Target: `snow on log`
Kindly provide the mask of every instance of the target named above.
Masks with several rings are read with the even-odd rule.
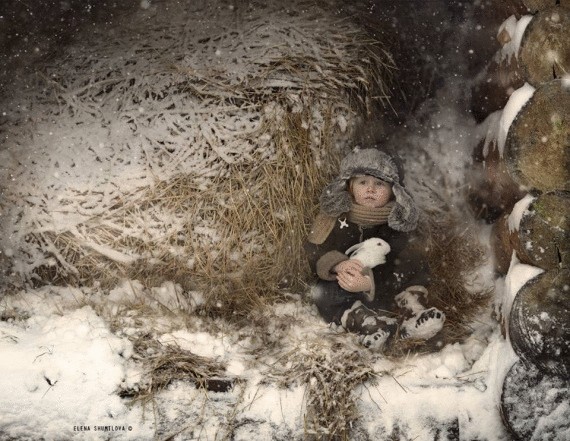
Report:
[[[521,44],[519,56],[524,72],[524,80],[536,87],[553,79],[561,78],[570,71],[570,8],[554,6],[537,13],[527,26]]]
[[[496,37],[501,46],[491,61],[477,77],[471,91],[471,111],[477,122],[481,122],[490,114],[504,107],[512,93],[524,84],[524,75],[518,56],[521,41],[528,23],[532,20],[532,16],[526,15],[517,20],[515,15],[510,15],[499,27]]]
[[[570,190],[570,132],[569,128],[570,88],[565,80],[553,80],[538,88],[516,115],[508,130],[505,143],[504,156],[509,173],[514,182],[527,189],[537,189],[545,192],[553,190]]]
[[[501,399],[501,408],[503,418],[507,427],[516,440],[533,441],[541,440],[562,441],[567,440],[570,433],[570,400],[568,382],[561,377],[546,374],[530,364],[518,361],[511,367],[504,381]]]
[[[504,279],[504,284],[502,289],[497,290],[498,295],[495,302],[495,315],[500,324],[503,337],[507,337],[509,320],[513,303],[518,293],[522,288],[526,284],[544,272],[542,269],[529,265],[521,263],[515,253],[512,253],[508,271]]]
[[[536,266],[546,270],[562,267],[568,269],[570,256],[570,192],[556,191],[541,195],[529,205],[520,218],[518,230],[513,231],[515,240],[515,248],[522,262]]]
[[[537,366],[540,370],[551,374],[568,376],[570,372],[570,319],[568,307],[570,303],[570,269],[555,269],[543,273],[528,281],[519,291],[515,297],[511,309],[509,319],[509,334],[512,347],[519,357]]]

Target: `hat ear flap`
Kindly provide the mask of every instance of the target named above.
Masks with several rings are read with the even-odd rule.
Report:
[[[408,194],[400,184],[394,182],[392,189],[395,197],[396,203],[389,216],[388,221],[388,225],[395,230],[407,232],[415,229],[417,225],[419,214],[414,202],[410,195]]]
[[[347,184],[346,179],[338,178],[325,187],[320,197],[320,205],[323,212],[331,216],[337,216],[350,210],[351,204],[351,196],[347,189]]]

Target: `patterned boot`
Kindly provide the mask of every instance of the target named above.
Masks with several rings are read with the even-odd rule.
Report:
[[[416,314],[426,309],[428,294],[428,290],[424,286],[416,285],[408,288],[395,296],[395,299],[397,306],[407,313]]]
[[[363,346],[373,350],[381,350],[390,336],[394,333],[397,327],[397,320],[391,318],[380,316],[375,312],[364,305],[360,301],[356,301],[349,310],[345,311],[341,319],[341,324],[346,331],[356,333],[361,335],[360,342]]]
[[[404,339],[411,339],[428,340],[437,334],[443,327],[446,317],[444,313],[436,308],[430,308],[416,313],[415,315],[403,322],[400,328],[400,337]]]

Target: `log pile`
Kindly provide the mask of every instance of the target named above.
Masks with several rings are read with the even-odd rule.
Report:
[[[485,69],[478,76],[472,89],[471,111],[478,122],[482,122],[489,114],[504,107],[512,92],[527,82],[535,88],[553,79],[561,78],[570,71],[570,49],[567,43],[570,39],[570,6],[555,5],[540,10],[534,15],[523,15],[517,21],[517,15],[513,14],[500,26],[497,36],[500,47]]]
[[[495,270],[498,276],[512,275],[511,269],[519,263],[536,267],[538,274],[500,299],[503,306],[512,303],[501,319],[506,322],[506,336],[520,359],[507,375],[503,386],[502,409],[506,424],[516,439],[560,439],[556,433],[570,433],[570,409],[557,407],[559,403],[566,403],[570,400],[567,379],[570,373],[570,73],[570,1],[524,0],[527,15],[513,14],[499,28],[497,38],[501,46],[488,66],[478,77],[472,90],[471,109],[476,120],[487,128],[486,137],[474,148],[469,200],[476,216],[492,224],[491,245],[495,260]],[[557,397],[550,407],[527,405],[525,398],[533,398],[543,392]],[[552,427],[548,428],[544,423],[548,418]]]

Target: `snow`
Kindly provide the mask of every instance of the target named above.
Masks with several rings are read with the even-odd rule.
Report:
[[[112,439],[153,439],[153,423],[142,418],[144,409],[141,405],[128,406],[116,393],[121,385],[134,385],[141,381],[142,374],[133,358],[133,347],[127,336],[120,337],[112,332],[104,319],[114,306],[107,304],[108,293],[66,288],[50,288],[41,290],[29,290],[3,300],[4,310],[18,311],[26,319],[0,322],[0,348],[2,354],[0,385],[0,405],[5,411],[0,420],[0,430],[8,430],[11,435],[33,438],[43,436],[47,439],[102,439],[112,432],[97,433],[94,426],[126,427],[112,433]],[[393,423],[404,424],[420,439],[430,439],[425,430],[426,421],[458,421],[465,436],[483,436],[487,439],[502,439],[503,428],[495,408],[503,364],[511,361],[508,344],[493,327],[491,322],[478,324],[478,330],[464,343],[451,345],[434,354],[410,356],[402,360],[388,360],[378,355],[374,368],[380,377],[375,383],[362,385],[355,393],[360,395],[358,407],[364,416],[363,422],[371,434],[379,434],[391,430]],[[136,332],[143,333],[159,333],[159,341],[167,345],[176,345],[199,355],[227,363],[227,373],[240,376],[243,381],[228,393],[214,393],[208,404],[208,425],[202,427],[212,437],[223,427],[214,416],[223,414],[237,394],[240,398],[235,417],[241,423],[235,439],[269,439],[277,433],[303,434],[306,390],[304,385],[282,388],[266,380],[265,367],[248,354],[249,338],[178,327],[179,322],[170,323],[151,320]],[[292,300],[276,309],[277,315],[290,317],[294,325],[289,337],[292,342],[326,337],[330,330],[315,317],[311,306]],[[177,408],[185,399],[202,400],[204,392],[185,383],[176,383],[158,394],[158,399],[176,420],[184,410]],[[113,290],[113,304],[129,305],[133,299],[133,284],[125,283]],[[89,427],[91,432],[75,432],[77,426]],[[349,348],[352,343],[351,336],[342,334]],[[479,422],[483,420],[487,423],[482,428]]]
[[[0,428],[11,428],[10,436],[53,439],[76,438],[73,427],[91,421],[100,426],[122,426],[126,419],[140,419],[140,409],[133,412],[116,394],[116,390],[123,380],[125,373],[125,364],[133,349],[129,341],[119,338],[109,331],[108,326],[88,305],[61,316],[55,314],[35,315],[27,321],[25,327],[12,323],[0,322],[1,348],[2,356],[0,367],[2,373],[0,403],[3,412],[0,417]],[[142,423],[136,431],[125,431],[125,439],[138,439]],[[86,439],[101,439],[97,436]]]
[[[271,308],[266,336],[253,326],[237,330],[199,313],[207,293],[185,290],[171,281],[148,288],[136,280],[125,279],[113,287],[28,287],[16,293],[0,297],[0,438],[31,440],[141,440],[168,439],[301,440],[306,434],[308,386],[299,381],[284,385],[273,379],[274,368],[293,369],[289,358],[329,344],[329,353],[361,351],[352,335],[336,333],[318,318],[314,307],[295,296]],[[259,114],[276,121],[287,117],[283,105],[269,101],[257,112],[233,106],[219,107],[217,116],[209,114],[208,99],[185,101],[177,94],[163,97],[165,107],[174,106],[181,112],[165,111],[158,122],[145,119],[161,101],[130,102],[128,108],[117,108],[114,89],[107,100],[87,108],[75,99],[82,91],[104,87],[102,83],[69,80],[65,93],[75,116],[93,112],[118,116],[103,127],[97,124],[79,125],[75,117],[41,120],[42,103],[35,104],[40,111],[9,110],[3,114],[21,122],[34,115],[34,145],[21,126],[10,127],[8,135],[16,148],[0,150],[2,184],[8,183],[14,207],[0,205],[1,214],[11,217],[2,239],[0,257],[13,258],[21,275],[51,260],[29,248],[19,249],[29,232],[73,232],[83,238],[78,226],[98,215],[102,225],[127,237],[142,231],[158,239],[182,228],[185,218],[168,217],[169,213],[136,211],[140,225],[120,228],[104,215],[126,195],[135,196],[156,178],[192,170],[202,173],[201,189],[207,188],[208,176],[217,176],[221,170],[211,169],[203,156],[218,156],[233,165],[254,151],[243,143],[243,134],[256,133],[263,155],[271,155],[272,134],[256,132],[262,124]],[[487,310],[472,324],[473,334],[463,342],[445,346],[435,353],[409,355],[398,360],[368,353],[376,377],[353,390],[359,418],[356,424],[372,439],[390,439],[397,427],[410,439],[430,441],[448,428],[457,428],[462,440],[509,441],[499,410],[504,377],[518,358]],[[462,190],[474,142],[485,131],[497,138],[501,156],[510,124],[535,90],[527,84],[513,93],[503,112],[497,112],[480,128],[457,109],[466,87],[462,79],[450,77],[433,98],[427,100],[391,141],[401,146],[407,171],[406,184],[423,208],[464,207]],[[137,355],[135,343],[140,337],[161,347],[178,348],[225,366],[224,375],[239,379],[228,392],[207,392],[189,380],[173,381],[146,403],[120,397],[120,391],[141,389],[149,376]],[[256,28],[254,37],[266,42],[258,47],[241,47],[223,31],[205,54],[187,50],[183,43],[191,44],[209,30],[203,22],[189,40],[169,48],[181,56],[185,67],[223,65],[233,52],[240,61],[226,71],[231,85],[254,80],[245,61],[278,47],[275,41],[263,38],[263,26]],[[476,272],[470,288],[495,285],[496,303],[507,318],[517,291],[543,270],[520,263],[515,253],[505,279],[495,279],[490,265]],[[503,48],[506,56],[516,55],[529,15],[517,21],[510,17],[503,25],[513,39]],[[149,25],[165,29],[169,19],[161,1],[141,0],[140,9],[155,18]],[[82,244],[117,262],[131,262],[141,257],[84,239]],[[214,243],[223,240],[219,232],[202,219],[195,219],[191,227],[202,241]],[[118,59],[96,59],[92,72],[106,71],[112,80],[126,81],[131,72],[108,70]],[[318,143],[323,116],[316,108],[303,124]],[[354,123],[351,113],[341,108],[332,120],[347,137]],[[532,199],[528,195],[516,205],[508,220],[513,232]],[[195,153],[167,149],[182,141],[169,129],[185,126],[182,142],[197,144]],[[298,87],[284,78],[264,78],[268,86]],[[149,72],[164,62],[155,47],[156,65],[139,57]],[[290,15],[275,25],[282,34],[289,35]],[[220,17],[231,24],[234,5],[225,5]],[[290,106],[300,112],[303,97],[292,93]],[[554,424],[568,412],[558,407],[557,414],[540,424]],[[489,229],[473,224],[483,239],[488,240]],[[85,61],[76,47],[69,56]],[[268,348],[256,346],[256,338],[266,340]],[[270,348],[280,343],[283,351],[272,354]],[[137,38],[121,34],[134,47]],[[224,139],[229,143],[222,147],[215,140]],[[190,266],[196,257],[186,256]],[[164,144],[148,142],[160,138]]]
[[[537,198],[529,194],[525,196],[515,204],[511,212],[508,217],[508,228],[511,233],[519,230],[520,223],[524,215],[528,212],[528,208],[533,201]]]
[[[497,35],[498,35],[504,30],[509,33],[510,39],[501,49],[500,54],[501,58],[510,60],[513,55],[517,58],[523,36],[526,28],[534,16],[530,15],[524,15],[517,21],[515,16],[513,15],[507,18],[499,28]]]
[[[276,361],[250,354],[250,333],[237,334],[207,331],[198,326],[184,325],[185,320],[165,320],[151,314],[144,323],[131,330],[125,325],[138,316],[134,306],[143,302],[158,309],[165,304],[174,312],[183,306],[179,288],[170,284],[147,290],[137,281],[126,281],[109,292],[89,289],[46,287],[3,298],[3,311],[15,311],[20,318],[0,322],[0,349],[3,354],[0,381],[0,407],[14,411],[4,412],[0,420],[0,430],[8,431],[12,436],[81,439],[152,439],[155,430],[163,430],[182,418],[189,419],[195,410],[205,415],[195,425],[200,434],[199,439],[212,439],[224,432],[223,415],[232,413],[239,427],[234,433],[235,439],[296,439],[303,434],[307,390],[303,385],[281,387],[266,378],[266,368]],[[456,425],[466,439],[508,440],[498,409],[504,376],[517,359],[507,339],[503,338],[490,318],[481,317],[472,335],[465,342],[448,345],[436,353],[409,356],[399,360],[376,356],[373,366],[378,378],[357,388],[358,408],[362,416],[359,422],[371,436],[381,440],[398,425],[417,440],[432,440],[439,423]],[[132,333],[156,334],[159,342],[188,350],[197,355],[226,363],[226,374],[239,376],[242,381],[227,393],[210,393],[209,399],[196,387],[183,382],[175,383],[157,394],[155,407],[165,415],[160,427],[144,417],[145,408],[140,405],[129,406],[115,394],[121,385],[135,387],[145,377],[133,357],[133,347],[127,336]],[[275,317],[285,317],[292,326],[286,339],[294,346],[329,338],[342,338],[348,349],[356,343],[349,334],[337,334],[317,319],[311,305],[293,299],[275,307]],[[542,271],[519,262],[514,256],[502,293],[507,304],[525,282]],[[113,333],[105,318],[119,314],[124,320],[121,334]],[[96,425],[117,428],[112,432],[95,432]],[[90,431],[76,431],[81,427]]]
[[[523,286],[530,280],[544,272],[542,269],[529,265],[521,263],[514,250],[511,258],[511,262],[506,276],[505,276],[503,289],[497,290],[497,295],[500,300],[500,308],[505,321],[508,322],[512,305],[516,295]]]
[[[523,86],[513,92],[503,110],[501,116],[499,123],[497,141],[500,157],[503,157],[505,145],[509,129],[514,120],[519,112],[532,96],[534,94],[535,88],[526,82]]]

